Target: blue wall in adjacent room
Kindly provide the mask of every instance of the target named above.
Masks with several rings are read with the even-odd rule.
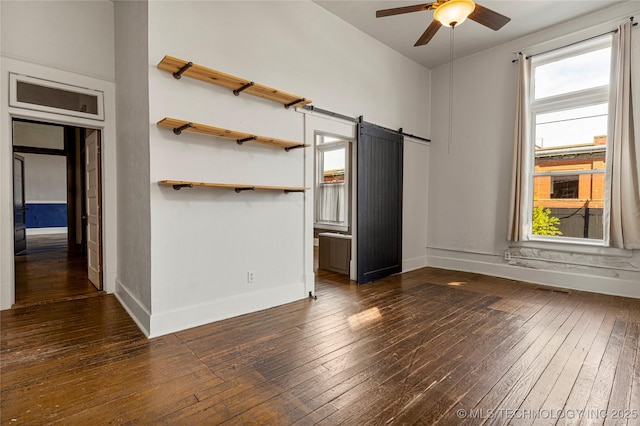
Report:
[[[51,204],[47,203],[27,203],[26,220],[26,227],[29,228],[67,227],[67,205],[64,203],[55,203]]]

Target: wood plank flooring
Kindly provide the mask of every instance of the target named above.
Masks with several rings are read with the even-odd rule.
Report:
[[[69,256],[67,248],[67,238],[66,234],[35,235],[27,237],[27,249],[25,253],[15,257],[16,291],[16,307],[47,303],[52,301],[94,296],[101,294],[88,280],[86,258],[82,256]]]
[[[340,275],[318,271],[316,300],[308,299],[149,340],[143,336],[112,294],[1,311],[1,419],[3,424],[202,424],[332,425],[581,424],[640,425],[640,300],[576,292],[565,294],[523,283],[481,275],[426,268],[358,287]]]

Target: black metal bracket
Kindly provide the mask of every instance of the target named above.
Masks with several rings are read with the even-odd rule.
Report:
[[[309,298],[316,300],[317,300],[317,295],[312,295],[312,291],[309,291]]]
[[[257,136],[252,136],[245,138],[236,140],[236,141],[238,145],[242,145],[245,142],[255,140],[257,139]]]
[[[243,191],[251,190],[251,191],[255,190],[255,187],[237,187],[236,189],[235,187],[235,192],[238,193],[242,192]]]
[[[187,188],[193,188],[193,184],[189,183],[186,183],[182,184],[175,184],[173,185],[173,189],[177,191],[184,187]]]
[[[233,93],[235,96],[239,96],[241,92],[254,85],[255,83],[252,81],[248,83],[237,89],[235,89],[234,88]]]
[[[179,135],[186,129],[191,127],[194,125],[190,122],[186,124],[177,128],[174,128],[173,131],[174,134]]]
[[[286,147],[283,149],[287,152],[291,151],[291,150],[300,148],[304,148],[306,146],[303,144],[298,145],[289,147]]]
[[[289,109],[290,107],[302,102],[303,102],[307,99],[305,98],[301,98],[289,103],[284,105],[285,109]]]
[[[284,192],[285,194],[294,193],[302,193],[306,191],[302,189],[285,189]]]
[[[182,74],[187,70],[193,66],[193,64],[192,62],[188,62],[181,68],[176,72],[173,73],[173,77],[176,79],[181,79]]]

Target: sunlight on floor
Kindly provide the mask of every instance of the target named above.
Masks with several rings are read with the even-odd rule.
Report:
[[[378,308],[374,307],[361,312],[350,316],[348,319],[349,324],[352,330],[356,330],[372,322],[379,321],[382,317]]]

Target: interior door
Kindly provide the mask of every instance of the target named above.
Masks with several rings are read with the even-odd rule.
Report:
[[[403,179],[403,136],[366,123],[359,123],[358,128],[357,155],[357,282],[360,284],[379,279],[392,274],[401,272],[402,264],[402,201]]]
[[[97,289],[102,290],[102,272],[101,263],[102,259],[101,238],[101,189],[100,134],[99,130],[89,130],[85,140],[86,200],[86,225],[87,247],[87,258],[88,278]]]
[[[18,254],[25,250],[26,250],[26,215],[24,175],[24,158],[21,156],[14,153],[13,180],[14,215],[14,254]]]

